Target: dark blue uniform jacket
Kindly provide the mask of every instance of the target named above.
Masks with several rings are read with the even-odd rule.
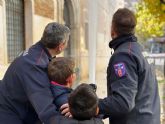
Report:
[[[113,124],[160,124],[160,104],[158,90],[158,85],[155,77],[154,70],[150,66],[147,61],[143,56],[141,46],[137,42],[137,38],[133,35],[125,35],[115,39],[110,42],[109,46],[114,49],[114,53],[110,59],[109,64],[107,68],[107,81],[108,97],[100,100],[99,103],[100,113],[105,115],[106,117],[110,117],[110,123]]]
[[[27,116],[33,109],[34,108],[37,114],[40,119],[44,124],[48,124],[53,123],[54,117],[57,112],[56,111],[56,107],[53,103],[53,97],[50,88],[50,82],[48,78],[47,71],[47,66],[49,62],[51,59],[51,57],[47,50],[42,44],[43,43],[38,42],[27,50],[25,51],[18,57],[13,61],[6,72],[5,76],[0,84],[0,123],[3,124],[23,124],[24,120]]]
[[[59,115],[61,116],[56,116],[55,119],[56,123],[54,124],[104,124],[102,120],[98,118],[92,118],[88,120],[77,120],[73,118],[68,118],[64,116]]]
[[[56,105],[57,109],[58,112],[61,106],[62,105],[66,103],[68,103],[68,97],[72,90],[71,88],[66,88],[68,87],[53,84],[51,84],[51,89],[53,94],[54,100],[54,104]]]

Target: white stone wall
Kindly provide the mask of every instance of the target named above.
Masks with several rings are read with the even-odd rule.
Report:
[[[38,42],[41,38],[45,27],[49,22],[53,22],[53,20],[49,18],[43,17],[38,15],[34,15],[34,21],[33,34],[34,40],[33,38],[33,43]]]
[[[3,26],[4,22],[4,17],[3,12],[3,8],[0,4],[0,54],[1,52],[0,57],[0,64],[2,64],[6,61],[3,59],[5,59],[4,55],[5,57],[5,51],[4,47],[5,45],[4,32],[4,24]]]

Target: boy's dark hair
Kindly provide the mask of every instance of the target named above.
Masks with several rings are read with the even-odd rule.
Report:
[[[53,48],[57,47],[60,43],[65,42],[67,42],[69,40],[70,30],[67,26],[54,22],[53,22],[51,23],[50,23],[45,27],[42,38],[41,37],[41,41],[45,47],[49,48]]]
[[[134,34],[135,27],[137,22],[136,23],[136,18],[133,12],[126,8],[121,8],[117,10],[113,16],[112,20],[112,24],[115,31],[118,35],[118,36],[130,34]]]
[[[61,57],[56,58],[52,59],[48,66],[48,75],[51,81],[54,81],[60,84],[65,85],[66,85],[67,81],[66,83],[66,80],[70,75],[74,73],[74,68],[75,64],[73,59],[71,58]]]
[[[80,85],[73,91],[71,93],[68,99],[68,100],[70,111],[72,115],[75,119],[82,120],[86,120],[91,118],[95,116],[96,114],[98,104],[98,100],[97,96],[95,92],[91,86],[87,84],[82,84]]]

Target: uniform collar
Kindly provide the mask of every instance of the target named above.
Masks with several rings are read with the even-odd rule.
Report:
[[[122,44],[128,42],[136,42],[137,40],[137,38],[132,34],[128,34],[130,35],[123,35],[118,37],[114,39],[109,42],[109,47],[114,49],[115,50]]]
[[[67,87],[66,86],[58,83],[59,82],[51,81],[51,84],[54,85],[63,87]]]
[[[43,44],[40,40],[38,43],[47,55],[50,62],[52,59],[53,58],[55,57],[52,57],[48,50]]]

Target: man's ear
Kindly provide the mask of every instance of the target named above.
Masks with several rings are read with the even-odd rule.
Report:
[[[62,51],[66,46],[65,42],[63,42],[59,44],[59,51]]]
[[[58,47],[58,50],[61,51],[62,51],[63,47],[63,43],[60,43]]]
[[[112,22],[111,29],[111,38],[113,39],[117,37],[117,35],[115,27],[113,23]]]

